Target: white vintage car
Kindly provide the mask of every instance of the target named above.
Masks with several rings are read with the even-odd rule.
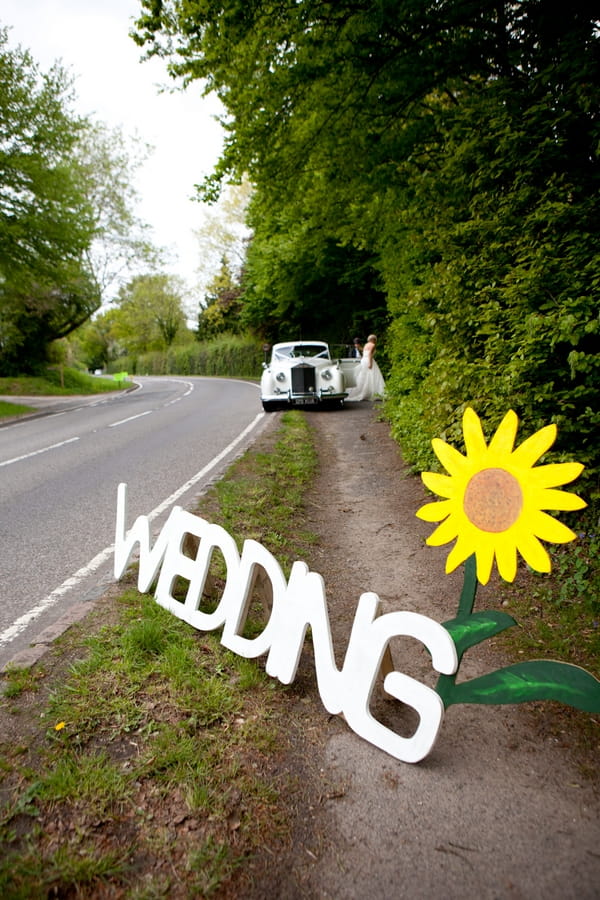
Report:
[[[292,341],[273,344],[270,363],[263,363],[263,373],[261,379],[261,399],[265,412],[295,406],[319,406],[323,408],[341,408],[348,393],[347,388],[355,383],[354,370],[359,361],[347,359],[331,359],[328,343],[320,341]]]

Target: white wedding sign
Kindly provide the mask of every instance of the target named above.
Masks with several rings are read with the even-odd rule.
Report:
[[[318,689],[323,704],[330,714],[343,714],[348,724],[358,735],[401,761],[415,763],[424,758],[434,745],[443,719],[444,704],[436,691],[400,671],[391,671],[384,677],[384,691],[415,710],[419,716],[419,724],[411,737],[402,737],[378,721],[371,713],[370,702],[386,649],[394,636],[409,636],[421,642],[430,653],[432,666],[438,673],[453,675],[458,666],[456,647],[448,631],[441,624],[416,612],[398,611],[379,615],[380,599],[373,591],[360,596],[342,669],[336,667],[323,578],[300,561],[294,563],[288,581],[273,554],[255,540],[246,540],[241,553],[226,530],[175,506],[152,547],[148,516],[139,516],[127,532],[127,484],[120,484],[118,490],[114,566],[115,578],[122,578],[135,547],[139,548],[138,590],[146,593],[156,579],[156,602],[201,632],[222,628],[221,644],[241,656],[252,659],[266,654],[266,673],[289,685],[295,678],[307,630],[311,628]],[[248,638],[242,636],[257,567],[263,569],[272,587],[272,610],[268,621],[259,636]],[[210,613],[199,608],[214,549],[220,550],[226,565],[226,582],[218,607]],[[186,534],[198,538],[198,550],[193,560],[182,551]],[[179,577],[189,582],[183,602],[173,597],[173,586]]]

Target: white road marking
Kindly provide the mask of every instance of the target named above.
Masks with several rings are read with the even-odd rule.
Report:
[[[152,413],[154,410],[148,410],[141,413],[124,419],[108,425],[109,428],[115,427],[147,415]]]
[[[0,462],[0,467],[6,466],[29,458],[61,447],[67,444],[78,441],[80,437],[74,437],[63,441],[40,449],[15,458]]]
[[[261,419],[265,416],[265,412],[261,412],[255,418],[236,438],[204,467],[154,509],[148,516],[149,521],[151,521],[167,509],[217,465],[223,459],[253,430]]]
[[[76,586],[89,575],[94,573],[100,566],[110,558],[115,545],[111,545],[96,556],[87,564],[67,579],[37,605],[21,616],[0,634],[0,647],[10,642],[15,638],[33,621],[65,594]]]
[[[0,634],[0,647],[15,639],[22,631],[65,594],[74,588],[87,577],[99,569],[111,556],[114,550],[114,543],[100,552],[88,563],[68,578],[37,605],[21,616]],[[247,437],[265,415],[262,411],[237,437],[198,472],[156,507],[148,516],[150,522],[167,509],[187,491],[221,462],[231,451]]]

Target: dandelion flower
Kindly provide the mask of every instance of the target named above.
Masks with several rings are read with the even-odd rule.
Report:
[[[463,428],[466,456],[441,439],[431,441],[436,455],[449,475],[422,472],[422,480],[428,488],[444,499],[422,506],[416,516],[426,521],[440,523],[426,541],[428,545],[439,546],[457,540],[446,560],[447,574],[475,553],[478,580],[484,585],[488,582],[495,558],[500,576],[509,582],[514,580],[517,568],[517,550],[534,571],[549,572],[551,567],[549,555],[541,542],[565,543],[577,537],[574,532],[543,510],[570,511],[584,508],[587,504],[576,495],[555,488],[577,478],[583,469],[580,463],[559,463],[534,467],[535,462],[555,443],[556,425],[545,426],[513,450],[519,420],[512,410],[507,413],[487,446],[479,418],[471,408],[466,408],[463,418]]]

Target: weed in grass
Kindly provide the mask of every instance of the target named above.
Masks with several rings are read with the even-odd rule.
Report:
[[[242,691],[247,691],[256,689],[260,684],[264,684],[265,678],[264,671],[260,668],[255,660],[240,657],[236,657],[235,662],[235,668],[236,672],[234,677],[238,688]]]
[[[195,714],[202,725],[208,726],[220,721],[235,711],[238,705],[235,693],[229,680],[225,681],[222,676],[212,676],[200,679],[197,686]]]
[[[219,734],[215,737],[209,734],[186,734],[174,726],[167,725],[160,729],[148,746],[145,754],[136,767],[135,773],[138,780],[143,781],[150,779],[164,797],[177,790],[184,799],[189,812],[210,814],[217,821],[223,816],[227,790],[234,784],[238,774],[238,762],[225,760],[228,744],[227,736]]]
[[[130,792],[130,788],[124,775],[111,760],[105,751],[90,754],[66,750],[55,761],[52,769],[41,778],[37,788],[37,797],[42,801],[57,803],[67,802],[75,806],[83,805],[88,813],[93,810],[95,814],[104,814],[115,804],[124,800]]]
[[[243,861],[243,857],[235,855],[231,848],[228,844],[218,841],[210,835],[199,848],[191,854],[188,860],[188,871],[194,875],[192,882],[198,896],[207,897],[212,895],[223,884],[228,880]]]
[[[280,738],[275,724],[271,725],[263,718],[257,718],[252,716],[240,723],[241,729],[244,741],[251,745],[258,751],[265,754],[269,754],[276,753],[280,747]]]
[[[126,900],[167,900],[171,892],[169,878],[164,875],[149,875],[144,878],[142,882],[137,882],[126,892]]]
[[[84,891],[97,884],[122,875],[126,868],[126,853],[110,853],[98,854],[90,847],[85,848],[75,843],[71,846],[61,846],[51,855],[43,857],[32,847],[26,852],[12,853],[0,863],[0,896],[5,900],[43,900],[50,897],[90,896]]]
[[[67,743],[84,744],[101,731],[111,733],[118,731],[130,732],[138,728],[144,720],[144,713],[136,693],[136,684],[128,680],[125,675],[108,666],[104,669],[93,673],[72,668],[69,681],[50,697],[48,710],[44,717],[49,723],[49,736],[61,746]],[[56,723],[66,722],[64,729],[59,732],[55,731]]]
[[[71,889],[75,888],[75,895],[80,894],[83,886],[105,881],[110,877],[121,876],[127,869],[127,863],[129,854],[127,850],[119,852],[108,852],[101,855],[96,853],[93,848],[76,845],[72,847],[67,846],[59,848],[50,858],[47,862],[46,879],[54,883],[55,887],[50,890],[47,896],[67,896]]]
[[[163,677],[171,682],[175,690],[194,688],[200,678],[204,676],[202,664],[198,660],[197,646],[196,642],[190,642],[191,646],[186,642],[182,644],[170,644],[165,651],[161,663],[160,670]]]
[[[194,772],[194,777],[189,777],[183,786],[185,799],[190,812],[207,814],[216,821],[226,819],[231,796],[242,797],[244,779],[241,762],[232,753],[236,752],[235,746],[228,746],[227,751],[230,755],[221,754],[214,740],[211,745],[206,747],[206,756]],[[245,744],[240,744],[239,749],[241,753],[245,750]]]
[[[16,792],[12,797],[12,801],[5,811],[0,821],[3,831],[3,835],[6,840],[10,834],[12,824],[18,816],[26,816],[35,819],[39,814],[37,803],[42,787],[40,780],[35,780],[22,790]],[[15,836],[9,836],[9,841],[13,840]]]
[[[44,673],[43,669],[8,667],[4,675],[5,681],[2,692],[4,697],[8,699],[15,698],[21,696],[24,692],[37,690],[39,681],[44,677]]]
[[[188,789],[185,794],[185,798],[188,809],[193,812],[207,812],[211,810],[214,793],[213,783],[210,777],[196,780],[189,784]]]
[[[121,646],[126,661],[133,665],[148,656],[157,656],[164,651],[168,643],[168,637],[165,633],[159,621],[144,617],[138,622],[131,625],[122,635]]]
[[[136,765],[137,778],[147,778],[151,776],[160,783],[168,786],[177,781],[184,780],[193,772],[200,778],[206,774],[206,750],[201,739],[195,736],[183,733],[181,729],[175,725],[167,723],[160,726],[148,743],[144,754]]]

